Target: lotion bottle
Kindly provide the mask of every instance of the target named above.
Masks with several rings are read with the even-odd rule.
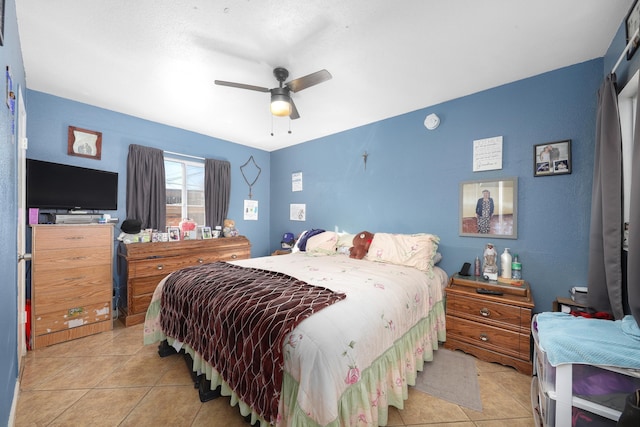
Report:
[[[512,277],[512,268],[511,270],[512,262],[512,257],[509,251],[509,248],[505,248],[504,251],[501,256],[501,260],[502,272],[501,276],[502,278],[506,278],[508,279]]]

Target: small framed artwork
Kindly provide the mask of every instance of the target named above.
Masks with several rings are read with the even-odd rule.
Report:
[[[169,226],[167,227],[168,241],[172,242],[173,241],[180,241],[180,228],[176,226]]]
[[[565,140],[556,142],[534,145],[533,159],[534,177],[567,174],[571,174],[571,140]]]
[[[4,46],[4,30],[5,24],[4,26],[5,16],[5,0],[0,0],[0,46]]]
[[[68,154],[70,155],[77,156],[99,160],[101,159],[102,139],[102,133],[100,132],[69,126],[68,129]]]
[[[202,239],[212,239],[212,232],[211,227],[207,226],[203,226],[202,229]]]
[[[473,237],[517,239],[517,178],[506,178],[504,179],[468,181],[460,183],[460,208],[459,235]]]
[[[633,43],[629,47],[627,51],[627,60],[631,59],[637,49],[640,42],[640,34],[634,36],[635,32],[640,28],[640,3],[636,0],[635,0],[625,19],[626,29],[626,41],[628,45],[630,41],[633,36]]]

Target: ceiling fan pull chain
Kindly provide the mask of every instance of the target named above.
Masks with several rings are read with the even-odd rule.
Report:
[[[289,117],[289,121],[288,124],[289,122],[289,126],[288,133],[290,134],[292,133],[291,128],[291,120]]]
[[[274,136],[273,125],[273,115],[271,115],[271,136]]]

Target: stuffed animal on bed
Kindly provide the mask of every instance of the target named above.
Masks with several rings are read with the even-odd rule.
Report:
[[[225,219],[223,223],[224,225],[223,232],[223,236],[226,237],[234,237],[239,235],[238,231],[235,226],[235,221],[231,219]]]
[[[367,231],[363,231],[356,234],[353,239],[353,246],[349,250],[350,258],[358,259],[362,259],[367,253],[371,244],[374,234]]]

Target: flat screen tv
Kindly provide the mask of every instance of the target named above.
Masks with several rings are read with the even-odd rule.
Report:
[[[26,168],[26,191],[27,207],[36,207],[42,209],[91,210],[117,210],[118,188],[118,173],[80,167],[31,159],[27,159]]]

